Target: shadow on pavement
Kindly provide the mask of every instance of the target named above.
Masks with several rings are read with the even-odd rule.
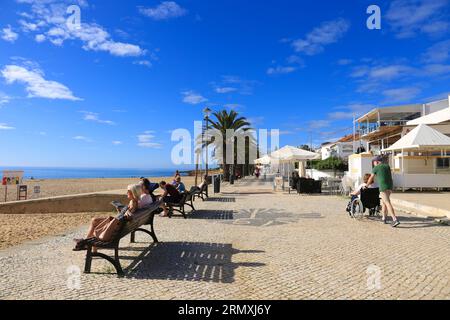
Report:
[[[235,281],[235,270],[240,267],[261,267],[266,265],[264,263],[252,262],[242,262],[238,263],[232,262],[232,255],[244,253],[251,254],[263,253],[265,251],[250,250],[252,251],[241,251],[233,248],[232,244],[212,243],[178,242],[168,242],[155,245],[147,249],[138,257],[137,257],[125,271],[128,278],[139,279],[151,279],[181,281],[197,281],[223,283],[231,283]]]
[[[233,210],[198,210],[198,211],[191,213],[188,217],[188,219],[209,220],[232,220],[234,219]]]

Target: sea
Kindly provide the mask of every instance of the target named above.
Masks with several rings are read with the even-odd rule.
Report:
[[[145,177],[149,178],[156,177],[162,177],[173,176],[175,172],[175,169],[135,169],[87,168],[78,168],[40,167],[0,167],[0,179],[4,170],[19,171],[24,171],[24,179],[34,179],[38,180],[43,179],[72,179],[95,178],[136,178]]]

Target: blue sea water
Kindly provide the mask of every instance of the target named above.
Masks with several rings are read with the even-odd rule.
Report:
[[[162,169],[122,169],[100,168],[50,168],[28,167],[0,167],[0,177],[3,170],[17,170],[24,171],[24,178],[27,179],[33,178],[34,179],[71,179],[94,178],[123,178],[158,177],[173,176],[175,171],[176,170]]]

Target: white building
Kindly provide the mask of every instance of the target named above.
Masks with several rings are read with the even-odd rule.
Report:
[[[330,143],[326,143],[322,145],[321,149],[322,161],[332,157],[335,157],[343,160],[348,161],[349,156],[353,154],[357,150],[359,146],[359,141],[357,141],[359,137],[354,138],[353,135],[349,135],[335,142]]]

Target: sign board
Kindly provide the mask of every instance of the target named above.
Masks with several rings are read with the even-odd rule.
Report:
[[[19,187],[18,200],[27,200],[28,196],[28,187],[25,185],[20,185]]]
[[[23,177],[24,173],[24,171],[3,171],[2,184],[3,186],[14,185],[18,185],[22,184]]]
[[[41,190],[40,186],[34,186],[34,194],[40,194]]]

